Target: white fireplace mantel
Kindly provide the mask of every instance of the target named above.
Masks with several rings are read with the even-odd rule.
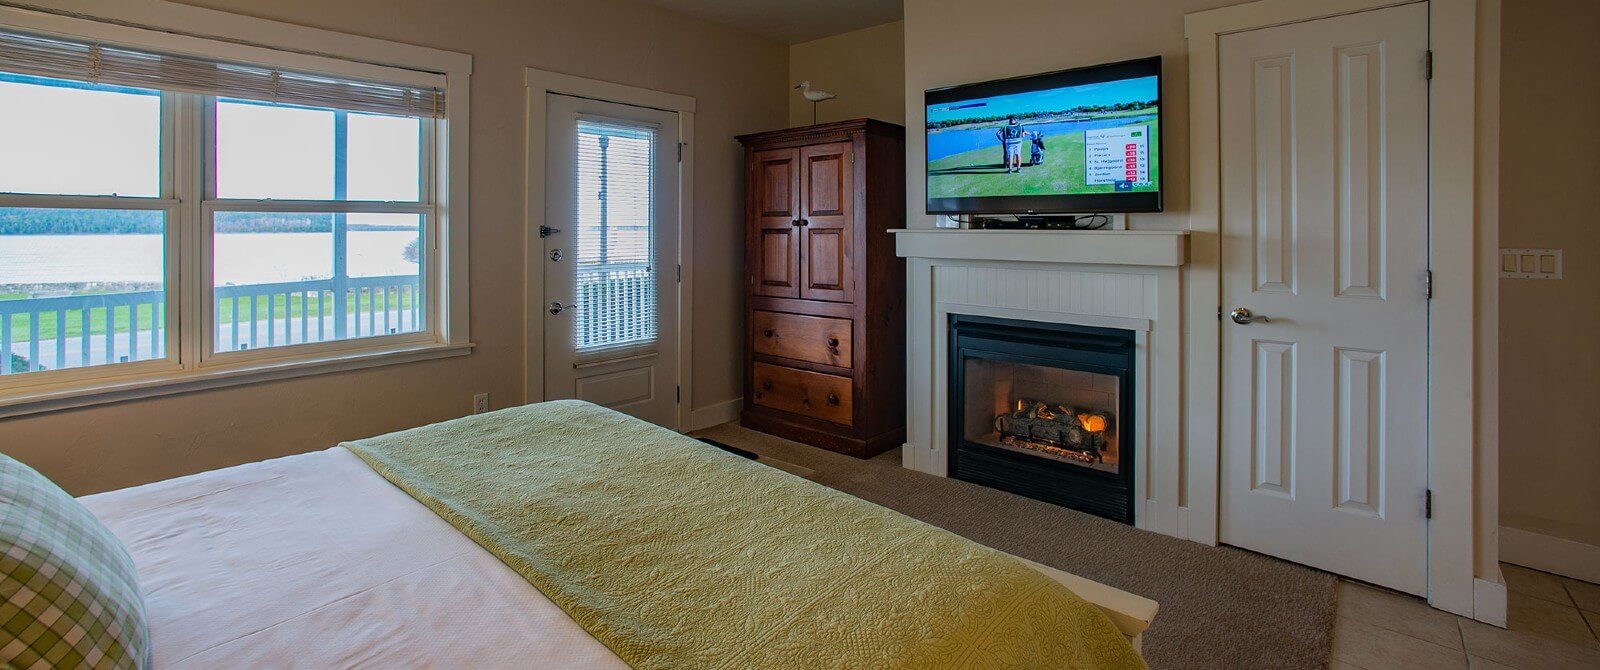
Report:
[[[1182,268],[1188,261],[1188,232],[1150,231],[1064,231],[917,229],[895,230],[897,255],[907,258],[908,431],[902,461],[907,468],[947,477],[948,453],[949,315],[963,314],[1133,330],[1136,342],[1134,392],[1135,526],[1180,537],[1188,537],[1188,500],[1184,500],[1181,402],[1183,314]]]
[[[1188,256],[1188,233],[1183,231],[1049,231],[1023,230],[974,230],[933,228],[929,229],[895,229],[897,254],[903,257],[952,259],[1177,267],[1186,263]]]

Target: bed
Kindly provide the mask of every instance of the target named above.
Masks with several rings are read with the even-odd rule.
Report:
[[[459,512],[439,506],[435,488],[387,477],[403,467],[376,451],[375,443],[362,443],[194,475],[79,499],[125,544],[137,568],[151,634],[155,667],[536,667],[608,670],[650,665],[590,611],[572,603],[569,591],[536,587],[522,564],[482,537],[481,529],[449,519]],[[1026,564],[1087,602],[1135,649],[1157,608],[1154,602],[1043,565]],[[569,426],[572,417],[511,428],[494,413],[448,423],[447,432],[406,431],[394,444],[409,445],[421,440],[461,440],[461,435],[491,435],[483,443],[500,446],[553,425],[571,428],[565,441],[587,429]],[[757,480],[779,476],[796,480],[783,486],[823,487],[709,448],[682,436],[650,433],[650,438],[706,452],[719,466]],[[557,409],[618,422],[595,429],[614,436],[633,421],[597,408],[573,403]],[[552,409],[537,405],[514,410],[537,421]],[[612,477],[603,477],[598,487],[611,487]]]

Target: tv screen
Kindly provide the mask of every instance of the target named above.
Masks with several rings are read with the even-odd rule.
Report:
[[[1161,210],[1160,129],[1160,57],[926,91],[926,201],[928,214],[1024,214],[1140,212]]]

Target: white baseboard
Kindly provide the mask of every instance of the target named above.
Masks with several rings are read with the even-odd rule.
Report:
[[[1499,581],[1492,581],[1479,578],[1474,578],[1474,605],[1473,618],[1478,621],[1503,628],[1507,625],[1507,589],[1502,577],[1496,571]]]
[[[685,427],[685,432],[695,431],[726,423],[738,421],[744,398],[740,397],[699,408],[692,409],[688,421],[689,425]]]
[[[1562,538],[1505,526],[1500,526],[1500,561],[1556,574],[1593,583],[1600,583],[1600,547]]]

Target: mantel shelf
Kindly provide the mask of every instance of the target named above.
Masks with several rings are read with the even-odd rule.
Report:
[[[888,232],[896,234],[896,254],[902,257],[1077,264],[1129,265],[1168,267],[1182,266],[1187,262],[1189,233],[1185,231],[1050,231],[1028,230],[979,230],[931,228],[927,229],[894,229]]]

